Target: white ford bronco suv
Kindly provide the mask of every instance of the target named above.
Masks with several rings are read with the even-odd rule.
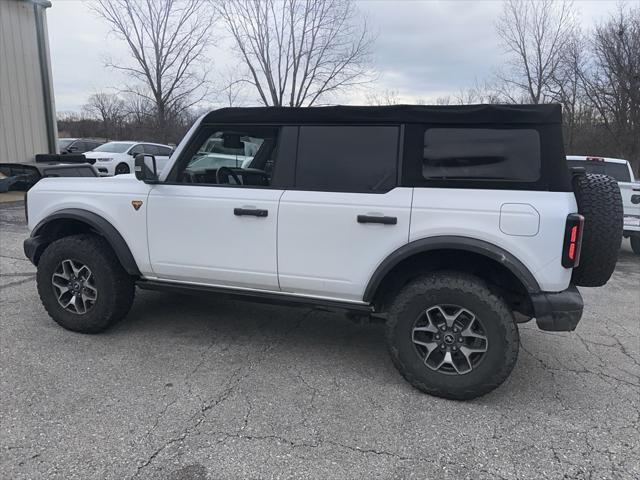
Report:
[[[87,333],[99,333],[125,316],[133,303],[135,288],[197,291],[269,302],[316,305],[386,322],[386,335],[392,360],[405,379],[425,393],[456,399],[471,399],[495,389],[508,377],[516,361],[519,347],[518,322],[534,319],[542,330],[573,331],[582,316],[583,301],[576,287],[605,285],[614,270],[622,233],[622,206],[618,186],[612,178],[569,169],[563,150],[560,106],[554,105],[404,106],[383,107],[223,108],[202,116],[187,134],[160,175],[152,156],[138,155],[134,174],[107,178],[45,178],[29,191],[26,206],[31,235],[24,243],[25,254],[36,265],[39,296],[51,317],[66,329]],[[225,158],[210,162],[216,151]],[[215,152],[203,146],[216,143]]]

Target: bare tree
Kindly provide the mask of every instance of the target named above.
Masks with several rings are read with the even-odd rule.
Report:
[[[222,77],[222,88],[219,88],[219,92],[218,96],[222,104],[227,107],[235,107],[244,103],[245,99],[243,88],[245,81],[245,76],[237,69],[237,65],[226,71]]]
[[[127,120],[134,125],[144,125],[150,123],[156,115],[155,114],[155,105],[153,101],[146,97],[142,91],[128,91],[123,98]]]
[[[506,67],[498,73],[498,77],[503,83],[501,93],[516,103],[525,93],[527,102],[538,104],[545,100],[550,93],[551,84],[562,61],[562,49],[570,36],[574,26],[573,2],[569,1],[555,2],[551,0],[505,0],[503,7],[503,11],[496,24],[497,31],[509,57]]]
[[[372,38],[358,13],[352,0],[213,0],[225,22],[241,58],[249,73],[244,81],[256,88],[261,104],[276,106],[306,106],[313,105],[326,96],[368,81],[368,66]]]
[[[585,104],[583,84],[581,74],[586,68],[589,60],[587,56],[588,46],[581,32],[576,29],[567,38],[561,49],[558,67],[552,72],[548,88],[548,94],[549,100],[560,103],[563,107],[563,118],[565,129],[565,142],[568,149],[572,151],[575,141],[576,127],[588,108]]]
[[[617,155],[631,159],[637,172],[640,161],[640,8],[627,9],[621,6],[616,16],[596,28],[592,39],[593,57],[593,64],[581,71],[586,96],[599,114],[599,119],[612,136],[617,147]]]
[[[366,104],[373,106],[388,106],[395,105],[403,103],[399,94],[397,90],[390,90],[388,89],[382,92],[374,92],[366,95]]]
[[[112,138],[117,137],[122,125],[126,113],[124,103],[118,95],[102,92],[98,92],[89,97],[87,103],[83,106],[83,110],[91,117],[96,118],[102,123],[103,136]]]
[[[167,122],[200,101],[206,94],[206,69],[203,65],[203,57],[212,39],[212,28],[215,18],[207,0],[96,0],[92,7],[98,15],[108,22],[115,35],[127,44],[132,60],[128,65],[109,61],[108,66],[125,73],[145,88],[129,88],[128,90],[153,102],[159,130],[163,138],[167,136]]]
[[[455,103],[460,105],[481,104],[491,104],[504,103],[505,100],[500,95],[496,93],[496,87],[488,82],[479,83],[477,79],[473,87],[460,89],[458,93],[454,95]]]

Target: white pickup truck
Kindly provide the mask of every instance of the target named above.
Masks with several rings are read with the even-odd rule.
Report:
[[[630,238],[631,246],[634,253],[640,255],[640,183],[636,181],[631,167],[628,161],[623,159],[598,157],[592,156],[566,156],[570,167],[583,167],[587,173],[604,174],[611,176],[617,181],[620,188],[623,203],[624,215],[624,230],[623,234],[625,238]]]

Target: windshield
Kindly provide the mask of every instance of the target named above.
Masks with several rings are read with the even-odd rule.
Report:
[[[579,160],[568,160],[569,167],[581,167],[585,169],[586,173],[604,174],[612,177],[619,182],[631,182],[630,173],[627,164],[610,162],[586,160],[587,161]]]
[[[134,143],[129,143],[112,142],[101,145],[93,150],[95,152],[122,153],[126,152]]]
[[[223,155],[206,155],[193,160],[189,163],[188,168],[193,169],[211,169],[223,166],[228,167],[239,167],[244,168],[254,157]]]
[[[58,142],[59,149],[64,149],[73,143],[74,139],[60,139]]]

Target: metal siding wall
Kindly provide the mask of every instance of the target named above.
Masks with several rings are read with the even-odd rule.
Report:
[[[48,151],[43,93],[38,54],[34,8],[32,3],[15,0],[0,0],[0,162],[18,162],[33,159],[36,153],[44,153]]]

